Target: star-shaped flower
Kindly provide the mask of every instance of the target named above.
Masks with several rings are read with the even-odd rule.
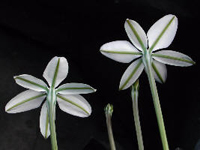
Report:
[[[61,110],[75,116],[84,117],[88,117],[91,113],[91,105],[79,94],[85,94],[95,92],[96,90],[90,86],[86,84],[80,83],[67,83],[57,87],[67,76],[68,72],[68,63],[65,57],[54,57],[48,64],[43,74],[44,79],[48,82],[49,88],[46,83],[39,79],[30,75],[25,74],[14,77],[16,83],[29,90],[27,90],[19,94],[11,100],[8,103],[5,108],[6,112],[11,113],[17,113],[26,111],[34,109],[39,107],[43,103],[40,115],[40,130],[43,136],[47,139],[50,134],[49,119],[50,119],[48,114],[50,109],[54,110],[53,111],[53,115],[49,115],[55,119],[55,107],[57,101]],[[44,101],[45,97],[47,99]]]
[[[115,41],[104,44],[100,49],[101,53],[106,56],[116,61],[124,63],[128,63],[133,61],[124,73],[121,79],[119,89],[122,90],[129,88],[138,78],[145,68],[145,71],[147,67],[146,60],[150,60],[155,80],[162,83],[165,82],[167,75],[167,70],[165,64],[184,67],[193,65],[195,62],[188,56],[184,54],[175,51],[169,50],[161,50],[159,49],[167,48],[172,42],[175,36],[177,30],[178,24],[178,20],[176,16],[169,14],[160,19],[155,23],[150,28],[146,35],[144,31],[141,27],[137,22],[133,20],[127,19],[124,25],[127,34],[132,44],[127,41]]]

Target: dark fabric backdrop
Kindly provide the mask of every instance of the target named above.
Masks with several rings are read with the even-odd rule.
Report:
[[[72,116],[63,112],[57,107],[56,125],[59,150],[109,150],[109,145],[105,121],[104,110],[104,106],[108,103],[114,104],[114,111],[112,121],[117,150],[132,150],[137,149],[137,142],[134,127],[130,90],[118,91],[118,87],[120,79],[128,64],[122,64],[111,60],[101,55],[99,51],[100,46],[105,43],[116,40],[128,40],[123,24],[126,18],[136,20],[144,29],[147,32],[150,26],[161,17],[168,14],[175,14],[179,20],[179,26],[177,34],[172,44],[169,48],[189,55],[197,64],[191,67],[186,68],[167,66],[168,72],[168,77],[165,84],[157,84],[167,132],[170,149],[173,150],[180,148],[183,150],[199,150],[198,141],[200,138],[200,109],[199,54],[199,7],[197,1],[185,0],[117,0],[59,1],[36,0],[34,1],[17,1],[13,2],[1,0],[0,5],[0,68],[1,72],[0,77],[0,93],[1,97],[0,106],[0,150],[51,150],[50,139],[45,140],[40,133],[39,128],[39,122],[40,108],[27,112],[16,114],[9,114],[5,113],[5,106],[8,101],[16,95],[26,89],[17,85],[14,80],[13,76],[26,73],[42,79],[42,73],[50,59],[55,56],[62,56],[66,57],[69,63],[69,72],[68,76],[63,83],[70,82],[79,82],[86,83],[96,88],[97,92],[93,94],[85,95],[85,97],[91,105],[93,110],[92,115],[88,118],[84,119]],[[147,78],[144,72],[140,78],[140,89],[139,102],[140,116],[144,139],[145,150],[158,150],[162,149],[159,133],[150,91]]]

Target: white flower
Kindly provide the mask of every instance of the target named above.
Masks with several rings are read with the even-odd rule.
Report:
[[[150,59],[154,75],[155,80],[162,83],[165,82],[167,75],[167,70],[165,64],[177,66],[190,66],[195,63],[190,57],[184,54],[175,51],[169,50],[159,50],[168,47],[172,42],[175,36],[177,30],[178,24],[178,20],[176,16],[169,14],[158,20],[149,30],[146,35],[144,31],[138,23],[133,20],[127,19],[124,25],[125,26],[125,30],[132,44],[127,41],[115,41],[104,44],[100,49],[101,53],[106,56],[116,61],[124,63],[128,63],[133,61],[124,73],[121,79],[119,89],[122,90],[129,88],[138,78],[146,67],[146,59]]]
[[[50,106],[54,106],[53,110],[55,110],[56,103],[57,101],[61,110],[75,116],[84,117],[88,117],[91,113],[91,105],[79,94],[85,94],[95,92],[96,90],[90,86],[86,84],[78,83],[67,83],[57,87],[67,76],[68,72],[68,63],[65,57],[54,57],[48,64],[43,74],[43,78],[44,77],[48,83],[49,87],[46,84],[46,83],[39,79],[30,75],[25,74],[14,77],[16,83],[29,90],[27,90],[19,94],[11,100],[8,103],[5,108],[6,112],[11,113],[15,113],[22,112],[34,109],[38,107],[43,103],[40,115],[40,130],[43,136],[46,138],[50,135],[48,111]],[[56,116],[53,113],[52,116]],[[44,101],[45,97],[47,99]]]

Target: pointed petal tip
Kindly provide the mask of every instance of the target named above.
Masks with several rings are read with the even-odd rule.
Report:
[[[117,90],[122,91],[122,89],[120,88]]]
[[[14,75],[13,78],[15,79],[20,76],[29,75],[27,74],[21,74],[19,75]]]
[[[176,15],[172,14],[168,14],[162,17],[168,16],[171,16],[172,18],[177,19]]]
[[[5,107],[5,112],[11,114],[13,112],[10,112],[10,107],[9,109],[8,102]]]
[[[12,79],[17,80],[15,79],[21,75],[16,75],[12,77],[14,78]]]
[[[119,87],[118,91],[119,89],[119,91],[126,90],[122,87]]]
[[[167,81],[163,81],[163,80],[159,83],[163,84]]]
[[[97,89],[93,88],[92,86],[91,88],[93,91],[91,93],[97,92]]]
[[[5,108],[5,112],[10,114],[13,113],[9,111],[10,109],[9,107],[8,109],[8,104],[6,104]]]
[[[167,14],[173,16],[175,18],[177,18],[176,15],[172,14]]]
[[[100,52],[102,53],[107,51],[103,49],[103,45],[104,46],[103,44],[100,48]]]
[[[13,112],[9,110],[11,109],[6,107],[8,106],[5,107],[5,112],[9,114],[14,114],[18,112]]]
[[[194,61],[192,61],[192,65],[195,65],[197,63]]]
[[[7,108],[5,106],[5,112],[8,113],[9,113]]]
[[[41,133],[43,138],[46,140],[49,138],[50,134],[49,132],[49,135],[43,135],[43,133]]]
[[[86,118],[92,115],[90,114],[93,112],[88,112],[84,115],[78,117],[82,118]]]

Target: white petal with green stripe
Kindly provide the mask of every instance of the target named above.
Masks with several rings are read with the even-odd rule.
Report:
[[[180,66],[185,67],[190,66],[196,63],[188,56],[182,53],[170,50],[161,50],[163,51],[159,51],[152,54],[153,58],[158,61],[165,64],[176,66]]]
[[[137,48],[142,51],[143,50],[147,48],[147,38],[146,34],[142,28],[137,22],[133,20],[128,19],[125,21],[124,28],[125,26],[125,30],[130,40],[136,48]]]
[[[58,94],[57,97],[57,101],[60,108],[62,110],[65,112],[75,116],[82,117],[88,117],[91,113],[91,107],[89,103],[85,100],[85,98],[80,95],[62,95]]]
[[[50,62],[48,64],[43,74],[43,76],[47,81],[49,85],[49,86],[53,87],[57,87],[67,76],[68,72],[68,63],[66,59],[67,58],[61,57],[57,57],[57,56],[53,58],[52,58]]]
[[[153,24],[151,28],[149,30],[147,34],[149,41],[149,47],[150,51],[152,51],[168,47],[170,45],[174,38],[177,30],[178,24],[178,20],[176,16],[170,14],[168,15],[167,15],[158,20],[157,22]]]
[[[57,93],[62,94],[73,94],[71,95],[76,94],[85,94],[92,93],[96,91],[97,90],[92,87],[86,84],[80,83],[67,83],[65,84],[64,84],[59,87],[58,88],[56,91]]]
[[[100,51],[103,55],[107,56],[107,57],[119,62],[126,63],[128,63],[132,61],[132,60],[141,56],[141,52],[138,51],[130,42],[126,41],[115,41],[107,43],[102,46],[101,45]]]
[[[16,82],[16,83],[25,88],[26,88],[36,91],[46,91],[47,89],[47,85],[41,80],[33,76],[25,74],[17,76],[14,77],[14,78]]]
[[[142,72],[144,68],[144,66],[142,62],[142,59],[137,59],[139,60],[134,61],[126,70],[123,75],[121,79],[119,89],[122,90],[129,88],[138,78]]]
[[[155,80],[159,82],[160,83],[164,83],[166,81],[167,75],[167,69],[166,65],[155,60],[152,62],[152,66]]]
[[[46,102],[45,102],[42,107],[41,109],[40,116],[40,128],[41,134],[42,134],[44,138],[48,138],[50,134],[50,130],[49,121],[48,112]]]
[[[19,94],[12,99],[8,102],[5,108],[5,111],[8,113],[17,113],[26,111],[34,109],[39,107],[43,101],[45,97],[46,94],[45,93],[41,93],[34,91],[30,90],[26,90],[28,91],[25,91]]]

